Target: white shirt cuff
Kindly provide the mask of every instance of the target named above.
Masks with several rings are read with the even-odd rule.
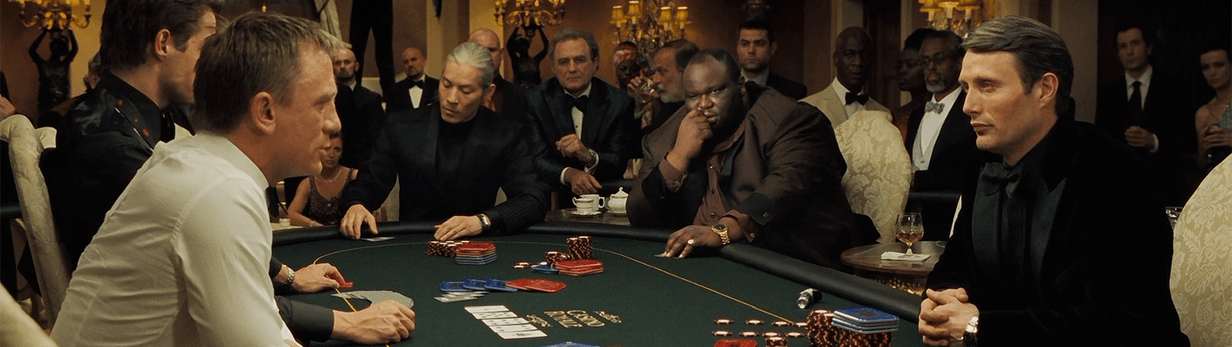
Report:
[[[1154,145],[1153,146],[1149,151],[1150,153],[1154,153],[1158,152],[1160,145],[1159,141],[1158,136],[1153,134]]]
[[[585,172],[593,175],[593,172],[598,165],[600,161],[599,154],[593,150],[589,150],[590,155],[592,155],[593,159],[593,164],[585,167]]]
[[[566,171],[570,168],[567,167],[563,169],[562,170],[560,176],[560,183],[563,185],[568,185],[570,184],[565,181],[565,175]]]

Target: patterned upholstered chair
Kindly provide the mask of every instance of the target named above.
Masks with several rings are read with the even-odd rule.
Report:
[[[896,239],[895,234],[896,216],[904,210],[913,174],[912,166],[899,131],[892,123],[890,114],[882,111],[860,111],[836,128],[835,133],[840,150],[847,164],[847,170],[842,181],[845,193],[854,212],[870,217],[880,235],[877,240],[881,243],[892,242]]]
[[[1193,346],[1226,346],[1232,342],[1232,251],[1232,193],[1232,160],[1225,160],[1209,174],[1185,206],[1174,229],[1174,250],[1169,284],[1173,300],[1180,317],[1181,329],[1190,339]]]
[[[63,255],[63,250],[54,227],[46,183],[38,164],[46,140],[54,141],[53,129],[49,129],[36,131],[26,117],[21,115],[15,115],[0,121],[0,139],[9,143],[9,148],[22,214],[20,228],[14,228],[15,233],[21,232],[25,234],[35,265],[37,279],[49,314],[48,321],[54,324],[64,299],[70,274]]]

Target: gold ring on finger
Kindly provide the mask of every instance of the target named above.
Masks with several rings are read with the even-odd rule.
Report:
[[[686,243],[688,244],[686,245],[693,246],[695,244],[695,240],[693,239],[689,239]]]

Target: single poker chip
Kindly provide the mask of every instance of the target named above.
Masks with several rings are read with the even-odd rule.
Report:
[[[739,336],[744,337],[754,337],[758,336],[758,333],[753,331],[747,331],[739,333]]]
[[[782,335],[781,333],[773,331],[767,331],[762,333],[762,336],[769,338],[770,337],[781,337]]]
[[[805,336],[805,334],[800,332],[794,331],[790,332],[787,332],[785,336],[789,338],[801,338]]]
[[[764,323],[764,321],[757,319],[750,319],[745,322],[748,325],[763,325]]]
[[[528,265],[518,264],[516,264],[512,266],[514,267],[512,268],[517,269],[525,269],[529,267]]]
[[[720,337],[725,337],[730,336],[733,334],[729,331],[721,330],[717,330],[712,332],[712,335]]]
[[[791,323],[784,321],[775,321],[771,324],[774,326],[779,327],[784,327],[791,326]]]
[[[733,320],[729,319],[720,318],[715,320],[715,323],[721,325],[729,325],[733,323]]]
[[[533,265],[529,262],[525,261],[520,261],[515,264],[517,265],[521,265],[528,266]]]
[[[799,328],[806,328],[808,327],[808,323],[806,322],[799,322],[795,323],[795,326]]]

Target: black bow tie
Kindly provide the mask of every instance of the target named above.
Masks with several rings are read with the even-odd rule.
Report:
[[[586,105],[588,104],[589,96],[587,95],[585,96],[577,97],[572,99],[571,105],[584,113],[586,112]]]
[[[993,195],[998,193],[1003,187],[1009,196],[1013,196],[1019,184],[1021,173],[1020,167],[1007,167],[1003,163],[995,162],[987,162],[980,173],[980,178],[981,182],[986,184],[983,192],[987,195]]]
[[[870,96],[863,94],[857,94],[849,92],[845,96],[845,104],[850,104],[853,102],[858,102],[861,106],[868,102]]]
[[[424,88],[425,82],[426,79],[417,79],[419,80],[414,80],[410,81],[410,86],[413,87],[418,87],[422,89]]]

